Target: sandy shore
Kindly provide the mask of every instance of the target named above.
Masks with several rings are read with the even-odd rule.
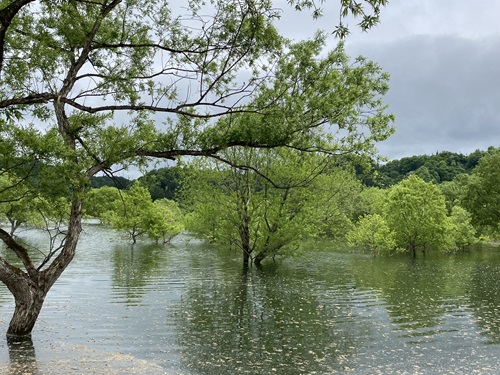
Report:
[[[124,375],[133,374],[156,375],[169,375],[162,368],[154,363],[139,359],[129,355],[118,353],[109,353],[97,350],[90,347],[78,345],[56,344],[58,345],[51,345],[51,352],[53,352],[53,357],[49,359],[36,359],[32,356],[22,352],[11,354],[11,361],[8,363],[0,363],[0,374],[19,375]]]

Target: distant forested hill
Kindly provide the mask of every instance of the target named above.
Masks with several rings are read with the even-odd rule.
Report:
[[[470,173],[478,163],[479,159],[489,151],[477,150],[468,155],[444,151],[445,152],[439,152],[433,155],[423,155],[407,157],[397,160],[393,160],[383,165],[374,166],[378,176],[373,181],[373,185],[381,187],[387,187],[396,184],[412,173],[416,174],[426,181],[434,182],[438,184],[445,181],[451,181],[458,175],[464,173]],[[491,147],[487,150],[492,150],[495,148]]]
[[[451,181],[458,175],[464,173],[470,173],[478,163],[479,159],[489,152],[497,149],[490,147],[487,151],[477,150],[467,155],[445,151],[430,155],[418,155],[390,161],[385,164],[373,165],[373,170],[377,173],[373,175],[373,171],[366,171],[360,166],[356,166],[357,174],[364,184],[384,188],[397,184],[411,174],[416,174],[426,181],[439,184],[445,181]],[[179,183],[183,180],[182,170],[176,167],[151,170],[138,180],[150,191],[153,200],[165,198],[174,199]],[[114,186],[120,189],[128,188],[134,182],[122,177],[112,178],[104,176],[92,178],[92,187],[97,188],[104,186]],[[350,160],[351,164],[356,162]]]
[[[91,180],[91,187],[94,188],[99,188],[104,186],[108,186],[115,187],[121,190],[121,189],[125,189],[129,187],[130,186],[132,181],[120,176],[113,177],[103,176],[94,176]]]
[[[175,167],[163,167],[165,168],[155,169],[150,171],[138,179],[143,185],[147,187],[153,200],[161,199],[165,198],[170,199],[174,199],[178,185],[182,179],[182,175],[179,168]]]

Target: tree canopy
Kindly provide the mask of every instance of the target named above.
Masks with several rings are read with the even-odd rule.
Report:
[[[473,220],[477,227],[485,229],[485,233],[498,232],[500,228],[500,150],[491,149],[489,153],[479,160],[478,166],[474,170],[465,187],[464,195],[462,197],[464,206],[472,214]]]
[[[188,229],[217,243],[234,246],[242,253],[244,266],[252,260],[258,265],[266,258],[293,253],[300,248],[302,240],[328,233],[335,233],[349,225],[350,219],[356,208],[355,198],[361,189],[361,183],[354,178],[353,173],[334,166],[330,160],[314,154],[302,154],[294,150],[278,148],[270,150],[256,150],[248,149],[232,150],[230,155],[225,152],[224,157],[238,164],[257,165],[258,170],[230,168],[224,163],[206,164],[201,167],[197,166],[184,184],[185,205],[189,208],[188,221]]]

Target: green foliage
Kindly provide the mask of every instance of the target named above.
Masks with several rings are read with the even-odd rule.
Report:
[[[111,176],[113,177],[105,176],[93,176],[91,179],[91,188],[100,188],[105,186],[114,187],[121,189],[126,189],[131,185],[131,181],[126,178],[122,176]]]
[[[450,244],[449,234],[447,230],[447,211],[444,196],[436,186],[423,180],[417,176],[412,175],[391,188],[388,194],[385,209],[385,218],[390,228],[394,230],[397,246],[404,248],[412,254],[416,254],[417,250],[427,251],[431,249],[440,250],[449,248]]]
[[[32,218],[34,209],[33,198],[28,188],[21,179],[4,170],[0,170],[0,221],[7,221],[10,225],[10,234],[13,235],[16,230],[22,225],[29,222],[28,221]]]
[[[116,187],[104,186],[96,189],[90,189],[87,194],[85,202],[85,216],[93,218],[97,218],[109,224],[110,215],[109,213],[114,211],[118,203],[122,201],[122,193]]]
[[[33,215],[33,217],[30,221],[30,223],[45,230],[49,231],[52,229],[62,232],[64,227],[69,220],[71,207],[70,202],[66,197],[58,197],[50,199],[46,197],[39,197],[34,200],[34,207],[37,215]]]
[[[185,179],[184,193],[185,205],[192,208],[187,220],[188,229],[217,243],[231,244],[241,250],[247,258],[253,257],[259,262],[266,257],[293,252],[299,248],[301,241],[305,238],[341,232],[350,225],[350,218],[357,209],[355,196],[361,191],[361,186],[351,173],[331,167],[326,159],[313,154],[301,153],[288,149],[260,150],[240,149],[224,156],[235,164],[250,165],[257,167],[258,171],[253,169],[226,168],[223,164],[204,163],[202,170]],[[200,164],[194,170],[200,170]]]
[[[363,250],[373,252],[375,255],[386,254],[396,251],[401,251],[401,249],[397,248],[395,234],[389,227],[383,217],[377,214],[370,214],[360,219],[352,229],[348,232],[347,237],[349,245],[363,249]]]
[[[463,174],[458,176],[455,180],[437,186],[430,182],[426,182],[415,173],[406,179],[389,189],[384,190],[372,187],[365,189],[361,195],[363,209],[360,213],[360,218],[353,229],[348,234],[348,238],[351,245],[367,250],[373,249],[373,251],[380,254],[394,249],[404,249],[414,255],[420,250],[425,252],[431,249],[441,251],[453,251],[464,250],[476,241],[476,231],[472,225],[472,216],[463,208],[458,205],[464,195],[464,190],[469,180],[468,175]]]
[[[182,178],[181,171],[177,168],[162,168],[150,171],[138,179],[143,185],[147,187],[154,201],[159,199],[166,198],[171,200],[175,198],[178,186]]]
[[[315,178],[310,187],[307,187],[314,196],[311,202],[314,211],[319,215],[318,230],[319,235],[342,239],[351,227],[353,221],[364,208],[361,198],[362,190],[362,185],[360,181],[355,178],[352,168],[331,166]]]
[[[471,214],[463,208],[459,206],[453,206],[451,214],[449,218],[450,232],[450,236],[454,243],[452,250],[464,250],[469,246],[476,242],[476,231],[472,225],[471,220]]]
[[[164,244],[170,242],[172,238],[184,230],[184,225],[182,219],[183,215],[177,203],[171,200],[165,198],[153,201],[153,207],[150,220],[147,231],[147,235],[157,241],[157,242],[161,240]]]
[[[388,190],[375,187],[369,187],[363,189],[360,195],[360,211],[357,216],[363,216],[369,214],[383,214],[387,196]]]
[[[484,234],[493,234],[499,231],[500,215],[500,150],[491,149],[488,153],[480,159],[478,164],[468,181],[462,203],[465,208],[471,213],[474,225]]]
[[[153,204],[149,193],[147,189],[141,186],[137,182],[132,185],[130,189],[121,195],[121,200],[115,200],[113,210],[105,213],[105,218],[111,223],[112,227],[120,231],[127,232],[134,243],[135,243],[138,237],[146,234],[152,222],[153,218],[151,214],[153,210]]]
[[[451,214],[453,206],[462,205],[465,200],[465,195],[468,187],[470,176],[469,174],[462,174],[457,176],[451,181],[446,181],[438,185],[445,197],[447,209],[449,214]]]
[[[158,242],[168,243],[176,235],[184,230],[182,213],[176,203],[167,199],[152,201],[148,190],[136,181],[128,190],[119,190],[114,187],[105,186],[98,189],[93,189],[88,192],[86,200],[87,204],[86,209],[87,216],[99,218],[103,222],[120,231],[128,233],[134,244],[139,236],[146,235]]]
[[[451,181],[461,174],[467,173],[471,173],[481,156],[486,153],[483,151],[478,150],[468,155],[464,155],[459,153],[445,152],[440,152],[433,155],[424,155],[407,157],[397,160],[390,161],[383,165],[376,167],[377,173],[377,178],[374,183],[380,187],[389,187],[398,183],[410,175],[414,173],[425,181],[439,184],[444,182]]]
[[[388,90],[388,75],[382,72],[378,65],[362,58],[351,61],[345,53],[342,45],[324,55],[325,38],[319,34],[316,39],[289,45],[289,52],[281,56],[276,65],[275,79],[269,84],[259,89],[250,107],[266,109],[258,114],[243,114],[222,119],[214,128],[206,129],[200,138],[205,146],[216,148],[222,143],[258,147],[268,147],[287,146],[301,150],[318,151],[334,154],[375,154],[374,143],[386,139],[395,131],[392,126],[393,116],[385,113],[382,97]]]
[[[22,179],[4,170],[0,172],[0,220],[6,220],[10,225],[10,234],[13,235],[16,230],[22,225],[29,225],[38,227],[48,231],[54,229],[60,228],[69,219],[69,202],[66,196],[46,195],[41,194],[40,190],[34,190],[32,186],[32,179],[26,177]]]

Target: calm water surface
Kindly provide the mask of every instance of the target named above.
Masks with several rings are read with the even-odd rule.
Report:
[[[238,253],[223,252],[185,236],[177,237],[173,245],[165,247],[144,243],[132,246],[111,231],[95,226],[87,226],[82,238],[76,259],[49,293],[33,335],[35,360],[43,364],[61,355],[54,348],[67,345],[77,349],[128,355],[155,365],[172,375],[273,374],[291,375],[308,374],[500,374],[500,330],[500,253],[483,250],[468,254],[412,259],[403,256],[379,259],[364,255],[328,252],[325,244],[301,257],[269,263],[262,269],[242,270]],[[0,289],[0,331],[5,332],[13,309],[13,300],[3,285]],[[0,363],[9,363],[9,353],[2,333],[0,337]],[[41,235],[25,231],[24,235],[33,246],[43,240]]]

